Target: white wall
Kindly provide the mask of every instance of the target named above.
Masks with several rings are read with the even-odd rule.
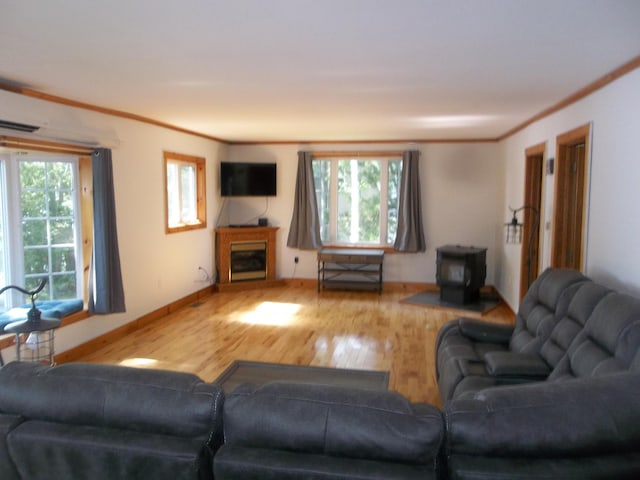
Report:
[[[230,146],[226,160],[237,161],[276,162],[278,166],[278,196],[270,199],[266,215],[271,225],[278,226],[277,277],[282,278],[317,278],[316,252],[288,248],[286,244],[293,206],[298,150],[326,151],[339,150],[390,150],[419,149],[421,153],[421,176],[424,225],[428,251],[420,254],[389,254],[384,257],[384,281],[435,283],[436,263],[436,248],[446,244],[460,244],[487,247],[488,284],[493,284],[496,269],[496,244],[501,238],[501,230],[494,213],[500,208],[502,197],[502,167],[499,156],[499,145],[489,143],[468,144],[354,145],[280,145]],[[264,199],[241,198],[228,200],[219,224],[243,223],[261,214],[266,206]],[[301,259],[297,267],[294,262],[296,256]],[[217,184],[216,195],[221,192]]]
[[[518,206],[522,204],[524,183],[524,149],[539,143],[546,142],[546,158],[555,157],[556,136],[590,122],[592,130],[589,201],[585,273],[595,280],[613,288],[640,295],[640,250],[638,246],[640,227],[638,208],[640,201],[640,144],[637,139],[640,128],[640,68],[632,72],[576,103],[533,124],[501,143],[501,153],[504,163],[506,181],[502,208],[504,220],[508,218],[507,205]],[[516,246],[503,246],[498,263],[502,265],[501,274],[496,277],[496,286],[511,306],[518,308],[518,281],[520,273],[520,249]],[[545,205],[542,225],[551,221],[553,212],[554,176],[545,176]],[[551,231],[545,229],[542,250],[543,267],[549,266]]]
[[[0,91],[0,118],[30,120],[44,119],[67,139],[93,141],[100,138],[112,147],[118,233],[127,312],[123,314],[94,317],[61,329],[57,332],[56,349],[61,352],[91,339],[207,286],[200,281],[203,275],[198,266],[213,272],[212,228],[219,201],[215,192],[218,181],[219,159],[226,156],[226,146],[217,142],[134,121],[60,105],[6,92]],[[205,157],[207,161],[207,228],[168,235],[164,231],[164,215],[163,150]],[[6,361],[15,356],[12,348],[2,352]]]

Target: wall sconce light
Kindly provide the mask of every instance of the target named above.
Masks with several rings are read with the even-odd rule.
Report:
[[[527,256],[526,260],[527,270],[527,285],[530,286],[531,282],[531,276],[532,264],[531,266],[533,241],[538,230],[539,222],[540,218],[538,209],[530,205],[523,205],[523,206],[515,209],[508,207],[512,213],[512,217],[510,221],[504,224],[506,229],[506,244],[521,244],[522,240],[523,224],[518,221],[517,214],[519,212],[526,209],[530,209],[534,215],[534,221],[531,229],[530,236],[527,247]]]
[[[506,229],[506,244],[520,244],[522,241],[522,234],[523,224],[518,222],[517,216],[517,212],[522,209],[513,209],[510,207],[508,207],[512,213],[512,217],[510,221],[504,224]]]
[[[518,221],[517,213],[526,209],[532,210],[534,214],[534,223],[531,232],[530,244],[537,230],[539,222],[539,214],[538,209],[530,205],[522,205],[524,206],[514,209],[509,206],[508,208],[512,213],[512,217],[510,221],[504,224],[506,229],[506,244],[518,244],[522,243],[523,224]]]

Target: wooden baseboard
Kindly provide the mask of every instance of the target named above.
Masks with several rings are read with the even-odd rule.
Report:
[[[236,291],[266,288],[278,286],[283,286],[286,282],[282,280],[277,279],[275,280],[269,280],[247,281],[228,283],[222,283],[216,285],[216,290],[221,292]]]
[[[121,338],[125,337],[132,332],[145,326],[175,311],[212,294],[214,290],[211,286],[209,286],[164,306],[124,325],[88,341],[73,348],[55,355],[55,363],[66,363],[74,361],[88,354]]]

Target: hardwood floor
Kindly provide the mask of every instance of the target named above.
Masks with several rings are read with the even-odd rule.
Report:
[[[390,389],[399,392],[414,402],[428,402],[440,406],[434,370],[434,344],[439,327],[447,321],[461,315],[474,316],[479,315],[400,303],[401,299],[414,294],[417,290],[385,291],[381,295],[371,292],[324,291],[319,293],[307,286],[286,286],[256,290],[216,293],[202,301],[177,311],[78,360],[83,361],[177,370],[195,373],[206,381],[213,381],[235,359],[307,365],[390,371]],[[513,315],[508,307],[500,305],[482,318],[502,323],[512,323]]]

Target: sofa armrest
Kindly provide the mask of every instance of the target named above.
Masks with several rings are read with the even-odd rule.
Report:
[[[532,457],[586,455],[600,455],[633,451],[640,441],[640,373],[620,373],[606,376],[504,387],[495,387],[480,391],[471,399],[452,400],[445,406],[444,413],[447,431],[445,449],[447,455],[457,454],[479,456],[508,457]]]
[[[544,380],[550,374],[551,370],[545,361],[539,356],[535,354],[526,354],[511,352],[489,352],[484,355],[485,365],[487,373],[493,377],[533,379]]]
[[[508,344],[514,330],[514,325],[501,324],[463,317],[458,320],[458,326],[461,334],[467,337],[480,342],[503,344]]]

